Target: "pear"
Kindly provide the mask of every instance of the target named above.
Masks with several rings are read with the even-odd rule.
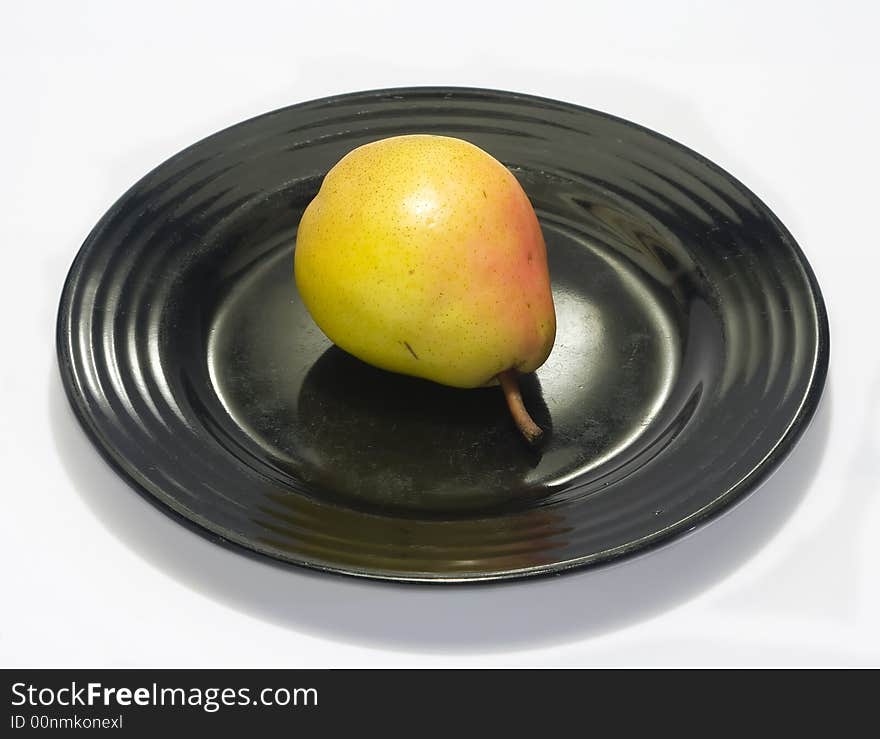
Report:
[[[534,210],[518,181],[505,166],[474,144],[455,138],[432,135],[404,135],[371,142],[348,153],[327,173],[317,195],[306,208],[298,228],[294,261],[295,280],[302,299],[319,328],[339,347],[373,366],[459,388],[476,388],[500,383],[516,424],[528,442],[536,443],[543,434],[523,405],[516,375],[534,371],[547,359],[555,338],[556,322],[543,236]]]

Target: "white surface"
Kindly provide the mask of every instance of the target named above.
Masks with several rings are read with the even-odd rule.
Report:
[[[2,556],[3,598],[0,660],[4,666],[291,666],[880,665],[880,352],[877,313],[880,95],[877,4],[857,3],[610,3],[354,3],[348,8],[332,2],[176,3],[9,3],[0,12],[2,179],[0,425],[3,472]],[[832,316],[832,366],[823,406],[803,441],[771,482],[727,516],[666,550],[602,571],[502,587],[453,589],[399,588],[283,570],[222,550],[175,524],[137,497],[103,464],[78,429],[62,395],[53,353],[56,302],[69,264],[92,225],[125,189],[159,162],[208,133],[264,111],[331,93],[406,84],[458,84],[513,89],[585,104],[642,123],[693,147],[733,173],[763,198],[793,232],[816,270]]]

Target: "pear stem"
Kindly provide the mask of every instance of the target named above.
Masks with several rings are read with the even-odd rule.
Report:
[[[541,440],[544,432],[533,420],[524,405],[518,382],[516,369],[509,369],[498,374],[497,377],[504,393],[506,401],[514,421],[528,443],[534,446]]]

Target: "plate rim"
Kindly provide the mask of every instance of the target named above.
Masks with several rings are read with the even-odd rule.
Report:
[[[759,196],[732,174],[698,152],[672,138],[640,124],[600,110],[552,98],[494,88],[432,85],[378,88],[340,93],[290,104],[239,121],[199,139],[163,160],[132,184],[111,205],[92,228],[77,251],[63,283],[56,316],[56,356],[65,394],[77,421],[103,460],[136,492],[176,522],[223,547],[273,565],[368,580],[431,586],[440,584],[481,585],[559,575],[618,564],[645,555],[676,542],[732,510],[758,489],[779,468],[812,422],[823,396],[830,362],[831,339],[827,307],[813,268],[796,239],[773,211]],[[809,380],[795,416],[767,454],[735,484],[716,496],[711,503],[646,536],[611,549],[556,562],[505,570],[449,575],[426,572],[404,573],[329,565],[325,563],[283,557],[245,541],[213,529],[197,515],[188,516],[170,505],[100,433],[83,399],[82,386],[73,368],[69,329],[74,291],[87,253],[119,207],[151,176],[169,163],[208,140],[255,121],[307,106],[320,105],[357,98],[375,98],[403,94],[438,95],[459,94],[484,95],[554,106],[611,120],[675,147],[727,179],[755,202],[786,241],[806,277],[816,315],[815,330],[816,347]]]

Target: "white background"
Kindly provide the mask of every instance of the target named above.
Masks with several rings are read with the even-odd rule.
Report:
[[[3,666],[333,666],[880,665],[880,333],[877,309],[880,261],[880,108],[877,4],[866,2],[590,2],[552,3],[286,2],[176,3],[7,2],[0,11],[2,261],[0,265],[0,399],[2,618],[0,657]],[[277,568],[222,550],[174,523],[138,497],[105,466],[79,431],[62,394],[55,364],[53,320],[66,270],[91,227],[122,192],[156,164],[205,135],[255,114],[310,98],[366,88],[426,84],[458,84],[509,89],[567,100],[614,113],[669,135],[708,156],[755,190],[790,228],[814,266],[829,305],[833,358],[823,405],[801,444],[770,482],[727,516],[663,551],[605,570],[515,585],[457,589],[400,588]]]

